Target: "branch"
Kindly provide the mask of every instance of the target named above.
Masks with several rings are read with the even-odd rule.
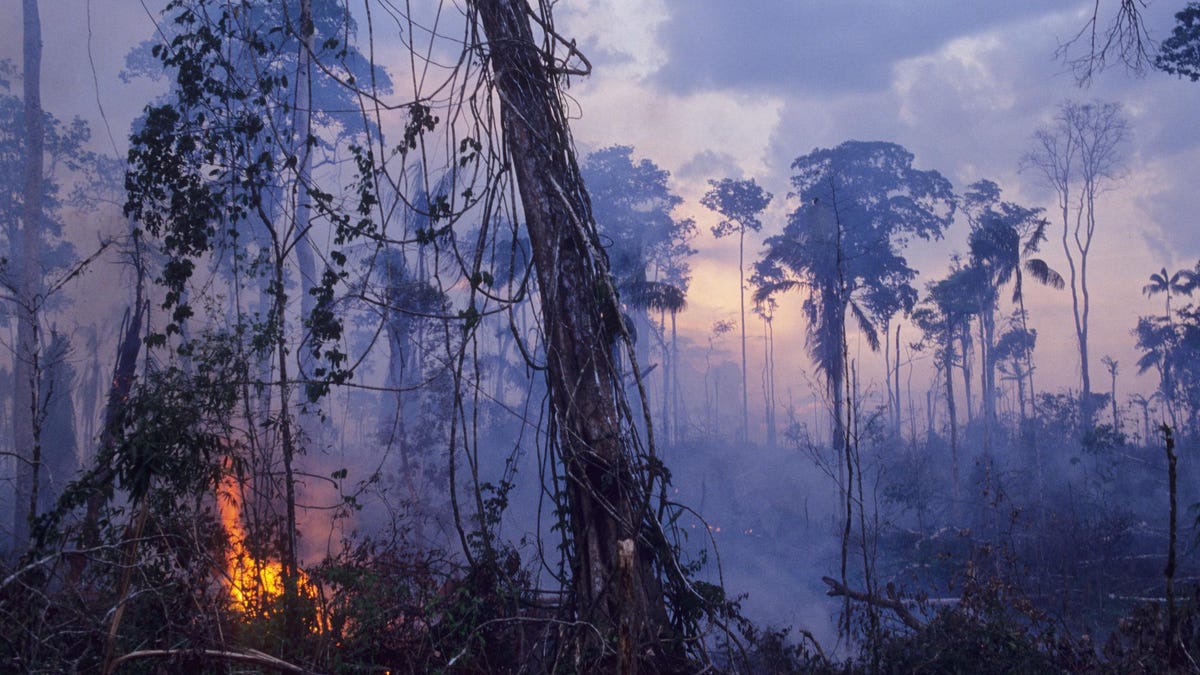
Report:
[[[825,594],[831,597],[840,597],[844,596],[856,601],[862,602],[893,611],[903,623],[914,630],[919,630],[924,627],[923,623],[904,606],[902,602],[893,598],[885,598],[852,589],[831,578],[822,576],[822,581],[831,588]]]
[[[206,649],[197,650],[181,649],[156,649],[130,652],[114,660],[111,667],[112,672],[123,663],[137,659],[182,656],[202,656],[217,660],[231,661],[252,664],[274,669],[281,672],[307,674],[313,672],[306,669],[284,661],[256,650],[238,651],[230,651]]]

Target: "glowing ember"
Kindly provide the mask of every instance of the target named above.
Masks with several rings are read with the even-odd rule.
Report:
[[[253,556],[246,545],[246,535],[241,516],[241,509],[236,496],[240,493],[236,479],[231,475],[226,475],[222,479],[217,501],[220,516],[229,539],[229,547],[226,554],[227,585],[235,608],[244,614],[251,615],[261,614],[269,601],[281,597],[284,592],[284,570],[281,562],[272,560],[262,560]],[[318,597],[317,590],[303,570],[297,570],[297,582],[299,594],[315,603]],[[318,606],[315,630],[324,624],[324,618]]]

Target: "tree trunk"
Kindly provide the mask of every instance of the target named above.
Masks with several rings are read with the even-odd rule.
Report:
[[[38,400],[36,383],[38,376],[38,308],[40,293],[40,225],[43,215],[44,178],[43,169],[44,141],[43,114],[40,99],[40,72],[42,48],[38,0],[23,0],[24,114],[26,159],[21,218],[21,272],[17,297],[17,341],[14,366],[13,405],[13,448],[17,461],[13,532],[13,551],[23,550],[28,542],[30,520],[36,513],[40,450],[36,427]]]
[[[642,477],[635,477],[627,430],[622,425],[619,397],[625,395],[608,347],[624,333],[607,261],[598,240],[553,75],[545,66],[549,60],[535,45],[524,0],[477,0],[473,4],[487,39],[488,56],[498,92],[505,145],[511,154],[527,224],[544,316],[549,399],[565,473],[577,619],[600,631],[585,630],[580,637],[590,652],[616,645],[616,656],[602,655],[604,671],[637,672],[640,664],[650,670],[670,670],[679,649],[672,646],[663,592],[654,568],[660,540],[644,524],[652,515]]]
[[[744,242],[745,226],[739,224],[739,290],[740,312],[741,346],[742,404],[742,430],[741,439],[743,443],[747,443],[749,439],[748,394],[746,324],[745,313]]]
[[[314,30],[311,0],[300,0],[299,51],[296,84],[295,132],[300,146],[296,149],[299,159],[296,182],[293,186],[294,212],[293,237],[300,282],[302,322],[311,319],[315,306],[315,298],[312,293],[317,277],[313,245],[309,235],[311,223],[311,199],[308,193],[312,170],[312,123],[311,114],[313,106],[311,52],[313,48]],[[302,409],[299,420],[304,439],[311,445],[320,445],[324,442],[320,437],[321,427],[319,417]],[[298,351],[299,379],[314,378],[315,365],[311,347],[305,342]]]
[[[943,366],[946,382],[946,396],[950,435],[950,444],[952,463],[952,471],[953,489],[955,501],[955,509],[958,509],[960,494],[959,468],[958,455],[958,437],[957,414],[953,383],[953,351],[951,346],[953,342],[952,336],[948,334],[944,349]]]

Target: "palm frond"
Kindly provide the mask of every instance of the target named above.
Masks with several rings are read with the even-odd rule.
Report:
[[[1054,270],[1043,259],[1029,259],[1025,261],[1024,267],[1027,273],[1041,284],[1049,286],[1057,290],[1062,290],[1065,286],[1065,280],[1058,272]]]
[[[872,320],[860,306],[855,302],[851,302],[850,307],[851,311],[855,318],[859,328],[867,340],[869,346],[872,351],[879,351],[880,347],[880,342],[878,332]]]

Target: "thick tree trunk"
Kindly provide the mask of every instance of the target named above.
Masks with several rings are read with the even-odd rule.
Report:
[[[620,314],[607,263],[597,239],[588,201],[579,173],[556,86],[545,65],[549,60],[535,45],[525,0],[478,0],[473,3],[486,36],[489,59],[499,97],[505,147],[510,152],[527,224],[540,292],[545,329],[548,387],[565,472],[573,550],[574,600],[579,619],[597,628],[603,641],[590,631],[583,632],[592,649],[600,651],[615,645],[616,657],[604,656],[607,671],[636,672],[640,666],[653,670],[669,669],[673,657],[663,593],[654,570],[658,538],[645,527],[649,496],[635,476],[618,406],[623,392],[609,349],[621,330]]]
[[[40,101],[40,71],[42,48],[38,0],[23,0],[24,108],[26,163],[23,190],[21,244],[21,272],[17,297],[17,340],[14,369],[13,400],[13,427],[14,451],[17,458],[13,538],[14,550],[21,550],[27,545],[31,517],[36,515],[37,490],[40,456],[36,427],[38,400],[36,385],[38,375],[38,312],[40,277],[40,225],[43,214],[44,179],[43,168],[44,142],[43,113]]]

